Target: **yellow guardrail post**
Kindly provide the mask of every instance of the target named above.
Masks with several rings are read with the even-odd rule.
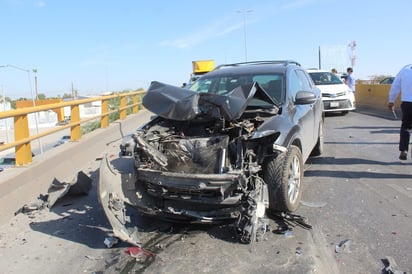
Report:
[[[102,99],[102,107],[101,111],[102,115],[101,120],[101,128],[105,128],[108,127],[109,123],[109,116],[108,111],[109,113],[108,103],[108,99]]]
[[[72,105],[71,108],[71,123],[74,123],[73,127],[72,125],[71,128],[71,141],[78,141],[81,137],[81,127],[79,121],[80,123],[80,115],[79,106],[78,104],[76,105]]]
[[[120,99],[120,119],[122,120],[126,119],[127,113],[127,111],[125,107],[126,107],[126,96],[119,95],[121,96]]]
[[[23,114],[21,115],[16,115],[14,118],[14,128],[19,130],[14,130],[15,137],[15,141],[19,141],[30,137],[29,129],[28,124],[28,114]],[[31,145],[30,140],[22,144],[16,145],[15,150],[15,157],[16,161],[15,166],[19,166],[31,163],[32,161],[32,156]]]
[[[133,94],[133,102],[134,106],[133,107],[132,112],[136,114],[137,112],[138,114],[139,108],[139,104],[138,106],[139,100],[139,95],[135,94],[134,96]]]

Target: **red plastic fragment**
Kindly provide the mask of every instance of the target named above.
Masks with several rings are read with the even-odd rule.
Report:
[[[144,259],[148,257],[154,257],[155,255],[155,254],[149,251],[139,247],[129,247],[126,251],[126,253],[130,255],[132,257],[138,259]]]

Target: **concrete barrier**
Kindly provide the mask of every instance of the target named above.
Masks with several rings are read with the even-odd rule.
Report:
[[[357,107],[357,111],[362,112],[366,114],[378,116],[384,118],[390,119],[394,119],[394,115],[388,109],[388,98],[391,85],[383,85],[375,84],[377,85],[365,84],[356,84],[356,91],[355,95]],[[395,103],[396,109],[395,109],[397,117],[401,118],[400,103],[400,99],[398,98]]]

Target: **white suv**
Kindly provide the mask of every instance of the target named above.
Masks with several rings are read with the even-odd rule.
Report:
[[[312,69],[308,69],[307,71],[311,77],[316,86],[321,90],[324,107],[324,112],[341,112],[342,114],[346,114],[350,111],[354,111],[356,107],[355,102],[355,98],[354,94],[346,84],[336,75],[330,72],[322,70]]]

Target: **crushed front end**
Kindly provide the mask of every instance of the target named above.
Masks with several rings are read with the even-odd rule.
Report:
[[[182,121],[159,116],[138,130],[133,136],[135,146],[133,156],[134,173],[127,176],[117,174],[107,159],[103,161],[100,171],[99,197],[106,214],[114,229],[115,235],[126,241],[136,244],[135,229],[126,228],[128,219],[124,203],[132,206],[142,213],[169,221],[207,224],[234,223],[241,242],[248,243],[255,240],[257,232],[265,229],[265,210],[268,206],[268,190],[266,184],[261,177],[261,166],[265,157],[274,151],[270,150],[277,134],[263,134],[256,138],[256,129],[266,121],[265,116],[242,111],[242,116],[229,120],[218,114],[219,118],[199,115],[194,119]]]

